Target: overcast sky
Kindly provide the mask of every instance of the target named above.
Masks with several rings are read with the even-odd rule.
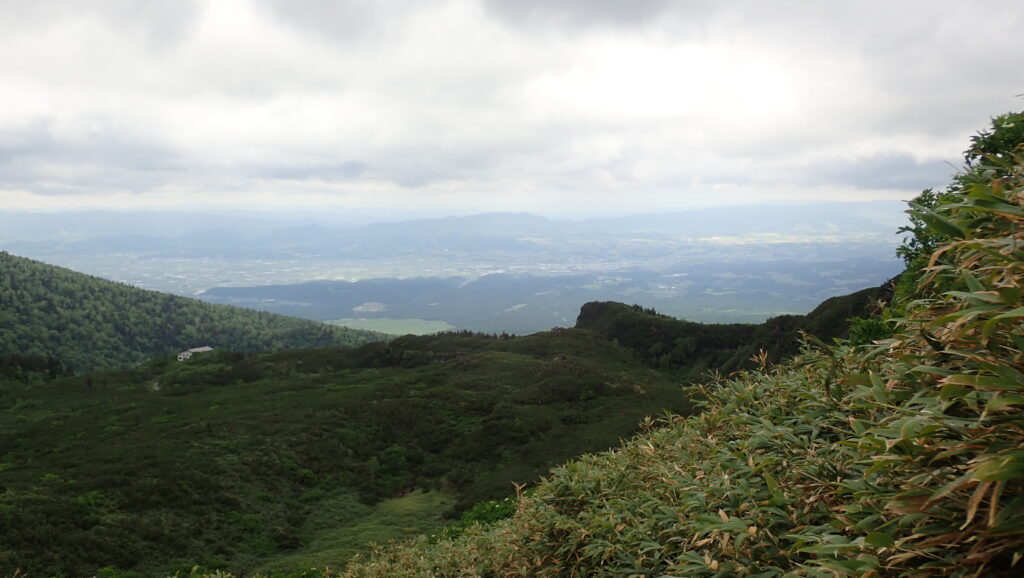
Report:
[[[215,206],[422,209],[455,213],[519,209],[547,214],[642,211],[719,204],[812,199],[903,199],[947,181],[971,135],[1002,112],[1024,109],[1024,5],[1018,0],[965,2],[960,0],[891,1],[454,0],[450,1],[314,0],[75,1],[0,0],[0,208],[159,207]]]

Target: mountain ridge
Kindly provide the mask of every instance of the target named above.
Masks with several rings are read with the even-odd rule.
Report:
[[[414,240],[442,240],[457,249],[461,240],[471,238],[516,240],[522,237],[539,236],[569,237],[596,235],[628,236],[643,232],[674,236],[687,235],[693,238],[764,233],[788,234],[798,232],[809,234],[873,231],[888,235],[902,223],[902,204],[894,201],[864,201],[860,202],[818,202],[799,206],[783,205],[740,206],[574,219],[557,219],[526,212],[496,212],[457,216],[411,219],[394,222],[381,221],[355,226],[307,219],[303,224],[283,222],[277,227],[268,217],[241,219],[247,225],[230,228],[213,217],[189,217],[201,226],[177,234],[155,225],[149,228],[162,233],[152,234],[137,226],[127,228],[131,233],[123,238],[109,234],[113,223],[131,220],[136,213],[83,213],[97,222],[95,228],[83,223],[75,228],[64,214],[32,214],[25,218],[39,224],[31,230],[22,229],[14,220],[14,213],[0,212],[0,217],[8,215],[12,238],[0,241],[11,251],[86,250],[100,246],[105,250],[131,248],[141,240],[150,251],[172,251],[178,248],[199,248],[216,231],[214,238],[244,239],[246,245],[265,253],[269,250],[287,248],[322,252],[332,245],[347,244],[366,250],[375,248],[374,243],[385,241],[397,248],[404,247]],[[55,241],[39,239],[32,232],[50,221],[68,226],[63,239]],[[516,247],[514,243],[499,245],[505,248]],[[175,225],[180,229],[186,227],[186,221]]]
[[[682,374],[689,379],[695,379],[711,369],[726,374],[756,366],[754,358],[763,352],[765,361],[776,363],[799,352],[805,333],[825,342],[849,336],[851,318],[867,318],[877,313],[892,299],[896,278],[878,287],[868,288],[846,295],[826,299],[806,315],[783,315],[770,318],[760,324],[742,323],[700,323],[677,319],[656,313],[653,309],[613,302],[589,302],[582,306],[575,327],[593,331],[617,342],[653,368]]]

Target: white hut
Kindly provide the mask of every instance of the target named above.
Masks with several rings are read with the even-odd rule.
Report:
[[[179,353],[177,356],[178,361],[183,361],[189,359],[193,354],[211,351],[214,349],[208,346],[202,346],[200,347],[192,348],[185,351]]]

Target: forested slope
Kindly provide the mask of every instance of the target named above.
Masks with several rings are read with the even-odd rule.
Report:
[[[0,574],[91,576],[106,566],[133,576],[162,576],[197,565],[248,574],[258,568],[289,569],[317,563],[337,566],[373,538],[402,536],[408,522],[390,526],[374,515],[393,501],[412,510],[418,525],[428,530],[442,525],[442,513],[456,514],[478,501],[511,495],[514,482],[531,483],[552,466],[583,453],[603,450],[634,434],[645,415],[689,410],[679,384],[642,366],[627,352],[590,332],[568,330],[507,339],[466,333],[403,338],[353,349],[340,347],[255,354],[215,351],[179,363],[173,356],[156,359],[130,371],[96,373],[29,385],[0,387]]]
[[[356,345],[382,339],[379,334],[324,325],[319,323],[233,307],[213,305],[190,299],[136,288],[0,252],[0,355],[11,354],[57,358],[66,366],[79,371],[128,367],[155,356],[200,346],[234,350],[263,350],[334,345]]]
[[[631,306],[613,302],[592,302],[584,304],[576,322],[576,328],[591,330],[616,341],[651,367],[690,379],[701,377],[708,371],[718,371],[724,374],[755,367],[754,357],[764,351],[767,360],[774,363],[798,353],[803,331],[825,342],[849,336],[850,318],[870,317],[892,298],[892,285],[890,281],[881,287],[865,289],[848,295],[828,299],[806,315],[785,315],[772,318],[760,324],[707,324],[675,319],[635,305]]]

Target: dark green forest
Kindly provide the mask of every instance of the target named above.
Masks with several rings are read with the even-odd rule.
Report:
[[[106,567],[148,576],[189,569],[195,564],[242,573],[307,547],[328,531],[340,531],[352,522],[343,514],[324,523],[317,514],[346,503],[348,512],[417,492],[434,492],[448,500],[445,512],[428,512],[436,527],[479,501],[509,496],[515,483],[533,482],[551,467],[580,454],[607,449],[635,432],[645,416],[668,411],[687,413],[689,406],[679,384],[641,365],[626,351],[589,331],[571,330],[518,337],[454,333],[421,337],[410,336],[357,348],[307,349],[258,354],[215,351],[181,362],[168,355],[126,372],[95,373],[28,386],[6,385],[0,394],[0,575],[20,570],[34,576],[89,576]]]
[[[240,308],[207,304],[196,300],[136,288],[0,252],[0,355],[17,355],[56,359],[73,371],[126,368],[157,356],[201,346],[240,351],[252,351],[337,345],[356,345],[382,339],[382,335]]]
[[[824,342],[850,337],[851,325],[878,313],[893,295],[893,282],[888,282],[881,287],[865,289],[852,294],[828,299],[806,315],[784,315],[772,318],[760,324],[708,324],[685,321],[659,314],[652,309],[612,302],[593,302],[583,305],[576,324],[577,328],[594,331],[620,344],[649,366],[688,381],[700,378],[713,371],[726,375],[735,371],[757,367],[759,355],[769,362],[776,363],[799,352],[803,334],[809,334]]]

